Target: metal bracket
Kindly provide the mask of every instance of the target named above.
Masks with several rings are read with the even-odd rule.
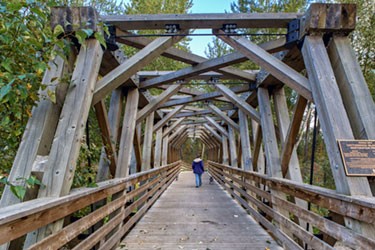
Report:
[[[222,29],[225,33],[230,34],[236,34],[237,32],[237,24],[233,23],[231,24],[223,24]]]
[[[109,34],[108,36],[105,32],[104,35],[107,46],[107,49],[110,51],[115,51],[119,48],[117,44],[115,38],[116,40],[116,27],[112,25],[109,25],[108,28]]]
[[[180,25],[178,24],[166,24],[165,27],[165,33],[170,34],[174,34],[178,32],[179,30],[180,32]]]
[[[288,23],[288,31],[286,37],[286,45],[285,45],[287,48],[292,46],[299,41],[300,25],[300,21],[299,19],[295,19]]]

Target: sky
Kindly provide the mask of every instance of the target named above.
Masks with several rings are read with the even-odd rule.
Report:
[[[191,13],[221,13],[230,12],[230,4],[236,0],[193,0],[193,6],[191,9]],[[190,48],[193,53],[198,55],[205,56],[204,52],[207,47],[207,44],[212,40],[213,36],[191,36],[192,40],[190,43]],[[211,33],[211,30],[198,30],[194,33]]]

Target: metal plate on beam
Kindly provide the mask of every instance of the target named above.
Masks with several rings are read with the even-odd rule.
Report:
[[[338,140],[339,146],[345,169],[347,176],[375,176],[375,140]]]

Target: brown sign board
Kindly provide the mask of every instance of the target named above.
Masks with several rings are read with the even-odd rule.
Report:
[[[375,140],[338,140],[339,146],[345,169],[347,176],[375,176]]]

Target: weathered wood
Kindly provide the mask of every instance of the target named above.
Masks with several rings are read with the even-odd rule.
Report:
[[[107,23],[111,24],[123,30],[156,29],[164,30],[166,24],[179,24],[181,29],[196,29],[198,28],[203,29],[222,28],[224,24],[235,23],[238,28],[286,28],[289,22],[299,17],[301,14],[293,13],[226,13],[224,14],[171,14],[125,15],[121,15],[101,16],[102,20]]]
[[[10,172],[8,177],[8,181],[15,185],[22,185],[23,180],[18,178],[27,178],[30,176],[32,169],[32,165],[38,154],[42,155],[46,155],[49,153],[62,107],[62,103],[66,94],[67,86],[62,79],[63,79],[69,68],[69,62],[64,62],[64,59],[59,56],[56,56],[53,61],[49,62],[41,84],[47,88],[44,90],[39,90],[40,99],[36,106],[32,109],[32,115],[29,119]],[[4,207],[21,202],[11,191],[9,185],[5,185],[1,198],[0,207]],[[56,93],[57,101],[55,105],[47,96],[47,91],[51,91]]]
[[[322,38],[319,36],[308,36],[305,40],[303,51],[304,60],[309,77],[313,87],[313,94],[325,141],[337,190],[341,193],[348,194],[358,194],[367,195],[371,194],[368,182],[364,177],[346,177],[337,143],[337,139],[354,139],[348,118],[346,114],[345,110],[339,90]]]
[[[155,155],[154,164],[154,168],[159,168],[161,166],[162,152],[162,139],[163,131],[161,127],[160,129],[156,131],[155,149],[154,157]]]
[[[217,139],[220,143],[221,141],[221,137],[212,127],[207,124],[203,124],[203,126]]]
[[[171,46],[178,41],[183,38],[179,36],[173,37],[163,37],[155,39],[154,41],[117,67],[105,76],[97,83],[94,94],[93,100],[93,104],[95,104],[101,100],[110,92],[114,89],[118,87],[122,84],[138,71],[162,53],[166,49]]]
[[[163,132],[163,138],[171,133],[177,126],[181,124],[181,122],[185,120],[185,118],[180,118],[177,120],[169,127]]]
[[[237,152],[235,131],[234,130],[231,126],[228,126],[228,139],[229,143],[230,161],[230,165],[233,167],[237,168],[238,166]]]
[[[239,121],[240,131],[239,133],[241,138],[241,143],[242,155],[243,163],[242,167],[244,170],[253,171],[252,159],[251,158],[251,149],[249,131],[248,118],[246,114],[241,110],[239,110],[238,113],[239,117]]]
[[[108,114],[109,125],[112,137],[109,139],[116,145],[117,145],[120,129],[121,118],[123,106],[123,94],[121,89],[117,89],[112,92]],[[103,181],[108,178],[109,169],[109,165],[107,155],[104,149],[102,148],[96,179],[97,182]],[[115,172],[113,173],[111,172],[112,176],[115,177]]]
[[[141,170],[143,171],[147,170],[151,168],[151,156],[152,148],[153,132],[154,112],[152,112],[147,116],[145,124],[145,131],[143,143],[142,159],[142,163]]]
[[[184,108],[184,105],[179,105],[181,106],[176,106],[175,109],[174,109],[170,112],[161,120],[157,123],[155,124],[153,128],[154,132],[157,131],[158,131],[172,118]]]
[[[244,100],[237,96],[232,90],[221,84],[218,84],[214,86],[227,98],[232,102],[239,108],[254,120],[259,123],[260,123],[260,117],[259,112],[258,112],[250,105]]]
[[[212,114],[212,111],[210,110],[200,110],[202,111],[185,112],[181,112],[175,116],[175,118],[188,117],[194,116],[198,116]],[[226,105],[228,106],[221,107],[220,110],[224,111],[228,111],[230,112],[234,111],[235,107],[232,105]]]
[[[291,159],[293,154],[295,154],[295,148],[294,148],[296,141],[297,143],[297,138],[300,127],[304,113],[307,104],[307,100],[301,96],[298,96],[297,102],[296,102],[293,114],[292,122],[290,124],[287,132],[284,137],[282,145],[281,161],[282,173],[284,177],[288,173],[289,167],[289,163]],[[284,133],[280,131],[280,134],[284,134]],[[279,127],[281,127],[280,124]]]
[[[141,110],[139,111],[137,115],[136,122],[138,124],[140,122],[152,112],[156,111],[160,106],[161,105],[166,102],[169,98],[178,92],[178,90],[183,86],[179,85],[171,85],[170,87],[154,99],[146,106]]]
[[[163,108],[178,105],[192,103],[200,101],[211,100],[224,95],[221,92],[217,91],[218,92],[213,92],[201,94],[193,97],[188,97],[180,99],[168,101],[159,107]],[[235,93],[241,93],[249,91],[249,85],[245,86],[239,86],[229,89]]]
[[[237,63],[243,61],[243,57],[241,53],[237,52],[232,53],[218,58],[211,59],[193,66],[192,66],[175,71],[171,73],[141,82],[140,87],[143,88],[149,88],[183,79],[187,79],[192,76],[208,71],[213,70]],[[247,80],[250,81],[255,81],[255,75],[248,73],[249,76]]]
[[[260,173],[264,174],[266,173],[266,169],[264,155],[262,145],[262,132],[260,124],[253,120],[251,121],[253,136],[253,140],[254,150],[252,158],[253,160],[252,162],[254,170]]]
[[[117,163],[117,156],[116,147],[114,143],[116,141],[112,135],[111,129],[109,123],[106,109],[104,101],[100,101],[99,103],[95,104],[95,110],[98,122],[98,124],[101,130],[101,133],[106,155],[110,161],[110,173],[113,177],[115,175]]]
[[[136,126],[133,143],[133,147],[134,155],[136,163],[136,172],[141,172],[142,155],[141,150],[141,124],[137,125],[139,126]],[[133,153],[132,156],[133,158]]]
[[[224,136],[228,137],[228,132],[211,117],[207,116],[203,117],[212,125]]]
[[[236,123],[229,117],[217,107],[216,106],[212,104],[208,104],[208,107],[218,116],[222,119],[223,119],[226,124],[227,122],[227,125],[232,127],[234,129],[238,131],[240,130],[240,129],[237,123]]]
[[[221,36],[226,34],[222,31],[215,31],[215,33],[220,35],[218,37],[231,46],[245,55],[251,60],[255,62],[264,68],[274,76],[281,81],[301,95],[307,99],[311,101],[312,97],[308,79],[303,76],[292,68],[287,65],[270,54],[258,46],[252,43],[247,39],[243,37],[225,36]]]
[[[178,136],[179,135],[181,135],[181,133],[185,132],[186,128],[187,130],[187,126],[186,125],[182,125],[175,130],[177,131],[175,131],[170,135],[168,139],[170,143],[171,142],[172,142],[174,138]]]
[[[356,4],[334,4],[316,3],[312,3],[304,16],[301,20],[300,37],[307,34],[320,33],[330,32],[349,33],[355,29],[356,19]]]
[[[207,58],[191,53],[172,47],[170,47],[162,53],[163,56],[179,61],[189,64],[193,65],[204,62]],[[117,37],[116,40],[121,43],[141,49],[153,41],[144,37]],[[216,70],[216,71],[232,77],[237,78],[241,80],[247,80],[248,76],[247,74],[243,75],[244,71],[231,67],[226,67]],[[284,49],[285,42],[281,41],[272,43],[268,42],[258,45],[271,53]],[[116,33],[120,36],[128,34],[132,35],[132,33],[128,33],[123,31],[119,29],[116,29]],[[243,55],[243,61],[246,61],[248,59]]]
[[[373,126],[375,123],[375,111],[374,102],[372,98],[353,50],[351,47],[349,37],[334,36],[328,50],[333,69],[348,117],[356,139],[375,139],[375,130]]]
[[[371,190],[367,178],[363,177],[350,177],[346,176],[336,140],[341,138],[350,139],[355,139],[350,126],[336,81],[322,38],[319,36],[306,36],[302,51],[306,67],[312,87],[315,103],[320,120],[332,171],[337,191],[344,194],[372,196]],[[366,236],[373,237],[375,230],[373,226],[367,225],[353,221],[349,222],[347,220],[346,225],[353,228],[356,231],[363,232]]]
[[[90,29],[95,32],[102,30],[102,28],[98,25],[99,15],[96,11],[94,7],[51,7],[51,28],[53,31],[58,24],[63,28],[65,33],[68,34],[79,30],[86,29]]]
[[[283,87],[282,89],[276,90],[273,94],[275,111],[279,129],[280,137],[280,141],[281,145],[285,145],[285,141],[287,138],[288,132],[290,128],[289,112],[287,104],[285,93]],[[281,164],[282,176],[284,177],[286,176],[287,178],[300,183],[303,183],[303,180],[296,150],[294,147],[291,151],[290,161],[287,166],[287,170],[285,173],[282,165]],[[308,205],[306,201],[297,198],[295,201],[296,204],[301,207],[307,209]],[[304,228],[306,228],[306,222],[300,220],[299,225]],[[304,99],[303,97],[298,99]],[[298,106],[298,100],[297,103]]]
[[[169,139],[167,138],[170,136],[166,135],[165,138],[163,135],[163,139],[162,154],[162,166],[166,165],[167,163],[168,165],[168,143]]]
[[[133,149],[133,142],[135,131],[135,119],[137,115],[137,110],[139,95],[138,89],[128,89],[126,100],[125,112],[123,120],[122,130],[119,149],[118,164],[115,175],[117,178],[122,177],[126,177],[128,174],[129,166],[131,158],[131,153]]]
[[[223,135],[222,138],[222,162],[224,165],[228,165],[229,164],[229,160],[228,145],[228,137],[227,137]]]
[[[44,175],[43,182],[47,187],[40,192],[40,196],[57,196],[66,195],[69,191],[73,178],[76,162],[81,144],[81,140],[83,136],[85,125],[92,99],[92,91],[95,85],[97,78],[97,74],[100,64],[103,52],[98,41],[94,40],[87,40],[81,48],[80,52],[77,58],[76,67],[73,74],[69,88],[61,114],[61,118],[56,131],[56,136],[52,145],[51,150],[47,164],[46,171]]]

